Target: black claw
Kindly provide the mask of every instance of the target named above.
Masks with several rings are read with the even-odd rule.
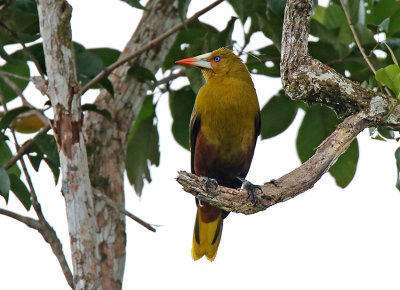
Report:
[[[205,190],[207,193],[211,191],[212,190],[216,190],[218,186],[218,183],[216,179],[215,178],[203,177],[202,178],[205,185]]]
[[[248,199],[251,199],[253,202],[254,206],[257,205],[258,202],[258,198],[256,194],[257,188],[262,194],[262,187],[259,185],[255,185],[248,181],[242,178],[238,178],[242,183],[243,190],[244,189],[246,189],[248,193]]]

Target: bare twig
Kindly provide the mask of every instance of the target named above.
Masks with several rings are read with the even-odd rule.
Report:
[[[168,76],[164,78],[157,81],[156,86],[162,85],[168,83],[173,80],[174,80],[179,77],[185,76],[186,74],[184,70],[181,70],[176,73],[172,73]]]
[[[42,223],[41,221],[27,217],[5,209],[0,208],[0,215],[7,216],[16,220],[22,223],[31,228],[37,230],[41,234],[44,239],[51,247],[58,259],[63,271],[69,285],[73,288],[73,283],[72,274],[69,268],[66,260],[62,250],[62,246],[54,230],[50,225]]]
[[[124,208],[118,203],[114,201],[105,195],[99,192],[95,192],[95,196],[100,199],[104,201],[115,210],[124,214],[144,227],[149,230],[156,233],[156,229],[154,227],[155,225],[150,224],[144,221],[131,213]]]
[[[353,24],[352,24],[350,16],[347,10],[346,3],[345,5],[344,0],[340,0],[342,8],[343,8],[346,18],[358,48],[364,59],[373,73],[376,74],[376,71],[374,67],[370,61],[364,50],[358,37]],[[385,86],[384,85],[385,92],[386,92],[388,96],[392,96],[392,95],[389,89]]]
[[[125,63],[132,60],[144,52],[157,46],[165,39],[174,33],[185,27],[185,25],[196,19],[216,6],[223,2],[223,0],[217,0],[208,6],[197,12],[192,16],[188,18],[183,22],[176,25],[169,30],[155,38],[146,45],[139,49],[133,53],[121,59],[107,67],[84,86],[81,89],[78,93],[79,96],[83,95],[86,91],[92,87],[105,77],[106,77],[115,69]]]
[[[38,230],[40,229],[40,223],[38,220],[30,218],[30,217],[23,216],[14,212],[4,209],[0,208],[0,214],[14,219],[20,222],[33,229]]]
[[[10,77],[20,79],[26,81],[31,81],[31,79],[26,77],[21,76],[17,74],[12,73],[5,71],[1,71],[1,74],[6,75]]]
[[[340,0],[342,6],[348,23],[351,30],[356,43],[364,59],[367,63],[371,70],[375,75],[376,71],[372,64],[365,53],[363,48],[356,33],[354,26],[351,21],[351,19],[346,7],[344,0]]]

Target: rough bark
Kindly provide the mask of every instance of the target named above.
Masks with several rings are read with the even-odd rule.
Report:
[[[252,214],[265,209],[277,203],[290,199],[311,188],[321,177],[347,149],[356,136],[370,124],[359,114],[349,117],[342,123],[338,127],[317,149],[315,154],[298,168],[276,180],[265,183],[262,187],[263,192],[257,195],[258,202],[254,204],[253,200],[249,199],[248,192],[219,186],[206,192],[205,182],[201,177],[181,171],[176,180],[183,186],[184,190],[192,194],[198,198],[227,211],[232,211],[247,214]]]
[[[80,105],[80,99],[76,94],[79,88],[77,80],[74,53],[71,37],[70,21],[72,8],[66,1],[60,0],[37,0],[40,23],[40,29],[43,43],[48,79],[48,88],[46,93],[50,98],[54,112],[54,121],[53,128],[59,152],[62,176],[62,192],[65,198],[69,232],[70,234],[75,289],[98,289],[96,283],[99,279],[99,267],[96,240],[96,222],[94,212],[94,204],[87,160],[86,148],[82,131],[82,124],[83,118]]]
[[[288,96],[295,100],[302,100],[311,104],[318,103],[331,107],[339,117],[346,118],[328,138],[323,141],[311,158],[298,168],[278,179],[265,183],[262,188],[264,192],[258,195],[258,202],[256,206],[247,196],[247,192],[221,187],[206,192],[202,178],[182,171],[178,174],[177,181],[183,186],[185,191],[189,192],[197,197],[225,210],[251,214],[267,208],[277,203],[294,197],[312,187],[329,169],[341,154],[345,152],[350,144],[362,130],[369,126],[383,126],[391,128],[400,128],[400,108],[396,107],[388,117],[387,114],[394,105],[396,100],[389,96],[366,89],[346,78],[308,54],[309,25],[312,11],[312,0],[287,0],[283,28],[280,72],[284,90]]]
[[[116,122],[111,123],[98,114],[90,113],[85,117],[84,128],[87,138],[87,146],[94,149],[89,159],[90,175],[94,192],[98,191],[123,207],[125,207],[124,194],[124,176],[127,140],[132,125],[139,112],[146,95],[147,85],[136,81],[127,76],[127,72],[134,64],[145,67],[154,73],[159,69],[165,57],[175,38],[174,34],[162,42],[162,44],[143,53],[132,62],[125,64],[114,71],[109,78],[114,88],[114,95],[113,99],[106,91],[102,91],[95,102],[98,107],[108,109]],[[95,214],[98,226],[97,245],[99,249],[102,285],[103,289],[120,289],[122,284],[126,249],[125,216],[114,209],[102,199],[95,198]],[[134,34],[127,44],[121,55],[120,60],[135,51],[180,22],[177,9],[177,1],[171,0],[153,0],[149,4]]]
[[[308,53],[309,24],[312,11],[312,0],[288,0],[285,11],[285,17],[283,26],[281,60],[281,77],[284,89],[287,95],[295,100],[302,100],[311,104],[318,103],[331,107],[336,112],[339,117],[343,118],[364,111],[363,116],[377,126],[382,125],[392,128],[400,128],[400,108],[396,108],[390,116],[385,120],[385,116],[390,109],[394,106],[396,100],[382,93],[378,93],[362,87],[357,83],[350,80],[339,74],[334,70],[318,60],[311,57]]]

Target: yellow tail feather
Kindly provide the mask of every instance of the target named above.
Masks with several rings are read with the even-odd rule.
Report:
[[[199,259],[205,255],[208,260],[212,261],[215,259],[220,241],[222,232],[223,219],[222,218],[222,211],[215,220],[209,222],[205,222],[201,219],[200,214],[200,209],[198,207],[197,211],[194,231],[193,238],[192,253],[192,257],[195,261]]]

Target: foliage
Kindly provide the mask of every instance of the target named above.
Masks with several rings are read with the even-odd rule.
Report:
[[[309,44],[310,54],[342,74],[371,88],[382,90],[382,85],[387,86],[399,99],[400,93],[400,70],[396,60],[400,58],[400,2],[393,0],[361,0],[347,1],[347,8],[358,37],[369,59],[377,71],[376,78],[367,65],[355,42],[339,0],[331,0],[326,8],[316,4],[311,21],[310,33],[313,37]],[[162,70],[167,76],[181,67],[175,65],[176,60],[204,53],[225,46],[242,53],[241,57],[247,64],[250,72],[267,77],[279,77],[280,47],[285,1],[277,0],[227,0],[237,15],[230,19],[221,31],[209,24],[196,20],[187,25],[178,34],[162,65]],[[154,75],[146,67],[132,66],[127,75],[137,81],[147,83],[149,90],[155,92],[148,96],[130,134],[126,160],[128,178],[140,196],[145,180],[151,181],[150,166],[159,164],[159,142],[156,111],[153,96],[157,89],[169,93],[169,104],[173,120],[172,133],[179,144],[188,150],[188,124],[196,94],[203,83],[201,71],[190,68],[184,68],[190,84],[180,89],[171,89],[170,84],[173,80],[158,83]],[[0,67],[0,91],[2,95],[0,102],[8,103],[17,98],[27,87],[32,76],[27,63],[33,59],[45,76],[46,70],[42,44],[40,40],[36,2],[32,0],[7,1],[0,11],[0,41],[1,45],[0,53],[3,63]],[[305,112],[296,141],[297,152],[302,163],[311,156],[320,142],[333,131],[340,121],[329,109],[318,106],[309,107],[302,103],[291,101],[281,90],[273,95],[261,109],[262,124],[261,139],[270,138],[282,133],[290,126],[300,110]],[[60,171],[56,144],[53,135],[36,133],[42,127],[32,128],[17,122],[33,109],[24,105],[6,112],[0,112],[0,195],[7,200],[11,190],[26,208],[30,207],[29,191],[20,178],[21,172],[16,164],[7,170],[3,167],[13,156],[8,139],[10,129],[14,126],[21,132],[34,133],[34,142],[27,154],[34,169],[38,171],[42,160],[51,168],[57,184]],[[83,85],[119,58],[120,52],[109,48],[88,49],[74,42],[78,78]],[[353,179],[356,170],[359,154],[357,140],[346,151],[329,171],[339,186],[344,187]],[[252,51],[245,51],[253,36],[261,33],[269,40],[263,46]],[[393,139],[394,132],[381,128],[371,131],[371,138],[382,140]],[[94,104],[86,104],[82,109],[96,112],[113,122],[110,112],[99,108]],[[232,37],[232,31],[242,27],[244,44],[240,46]],[[104,88],[113,96],[114,90],[108,78],[102,80],[96,88]],[[7,54],[4,45],[23,43],[25,48]],[[187,0],[179,0],[178,5],[180,17],[184,20],[184,7]],[[125,0],[130,6],[140,9],[144,8],[138,0]],[[399,167],[400,153],[396,152],[396,160]],[[39,113],[45,108],[35,108]]]

